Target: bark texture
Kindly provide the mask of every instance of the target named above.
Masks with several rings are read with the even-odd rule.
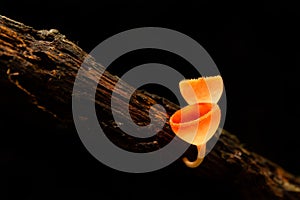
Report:
[[[84,87],[97,81],[97,76],[104,71],[103,67],[79,47],[68,39],[57,30],[38,30],[0,15],[0,79],[2,84],[11,83],[28,95],[33,104],[53,117],[57,123],[68,129],[74,127],[71,107],[73,85],[77,72],[85,58],[87,58],[84,66],[83,77],[81,81]],[[96,95],[96,109],[99,114],[100,123],[108,137],[117,145],[124,149],[136,152],[145,152],[154,151],[169,143],[174,137],[174,133],[172,132],[168,123],[168,118],[180,107],[164,98],[140,90],[135,91],[132,87],[108,72],[104,72],[98,84]],[[300,180],[271,161],[244,148],[237,137],[223,130],[220,138],[212,151],[206,157],[203,163],[197,169],[189,169],[179,165],[178,173],[184,170],[196,177],[212,180],[220,180],[231,185],[239,191],[243,199],[300,199]],[[117,127],[123,124],[116,124],[111,115],[110,100],[114,85],[119,81],[121,87],[116,90],[117,111],[120,116],[126,120],[131,120],[124,113],[127,94],[134,91],[130,101],[130,114],[133,121],[140,125],[147,125],[149,121],[149,108],[156,103],[163,105],[168,114],[165,126],[159,133],[152,137],[145,139],[137,139],[124,133]],[[155,118],[154,125],[165,118],[163,113],[154,109]],[[184,155],[191,158],[195,157],[195,150],[191,146]],[[80,94],[83,101],[93,101],[93,96]],[[157,127],[152,125],[149,129],[156,131]],[[177,162],[182,162],[179,158]]]

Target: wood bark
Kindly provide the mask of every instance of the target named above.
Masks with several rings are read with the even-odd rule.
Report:
[[[82,81],[87,84],[97,81],[97,74],[102,73],[104,68],[78,46],[69,40],[57,30],[38,30],[0,15],[0,79],[2,84],[11,83],[25,93],[38,108],[48,113],[59,124],[67,129],[74,130],[71,105],[73,85],[77,72],[85,58],[89,58],[85,65],[86,73]],[[206,157],[204,162],[197,169],[190,169],[179,164],[175,167],[179,174],[184,171],[196,177],[208,180],[221,181],[234,187],[236,192],[244,199],[300,199],[300,180],[269,160],[244,148],[235,135],[223,131],[215,147]],[[128,118],[122,112],[126,100],[125,95],[135,90],[129,85],[110,73],[105,71],[98,84],[95,102],[97,111],[99,112],[99,122],[112,142],[124,149],[136,152],[145,152],[154,151],[161,148],[173,139],[174,135],[168,123],[168,118],[180,107],[164,98],[139,90],[135,91],[131,98],[130,105],[130,115],[137,124],[145,125],[149,123],[148,111],[151,106],[158,103],[164,106],[168,114],[165,126],[157,135],[147,139],[137,139],[122,132],[111,116],[110,103],[111,94],[115,84],[119,80],[121,87],[116,91],[118,104],[116,108],[121,117]],[[183,156],[195,158],[195,152],[192,145]],[[155,114],[158,121],[164,118],[163,114],[155,109]],[[92,100],[92,96],[82,96],[82,100]],[[155,131],[156,127],[149,127]],[[181,159],[178,159],[177,163],[181,163]]]

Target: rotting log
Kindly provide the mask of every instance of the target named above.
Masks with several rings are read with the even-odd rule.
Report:
[[[77,72],[83,61],[89,55],[57,30],[38,30],[0,15],[0,75],[1,83],[11,83],[24,92],[38,108],[46,112],[60,124],[66,128],[73,127],[72,113],[71,106],[73,85]],[[179,168],[178,170],[188,170],[195,176],[215,180],[222,180],[236,186],[237,190],[241,191],[243,199],[300,199],[300,180],[274,163],[263,157],[244,148],[237,137],[227,132],[223,131],[214,149],[210,152],[201,166],[195,169]],[[174,134],[171,130],[167,121],[162,131],[158,132],[155,136],[148,139],[136,139],[120,131],[111,116],[110,105],[111,94],[115,84],[119,78],[105,71],[98,85],[95,102],[97,110],[107,117],[101,119],[99,123],[105,130],[106,135],[117,145],[124,149],[135,152],[145,152],[154,151],[164,146],[174,138]],[[130,113],[133,121],[146,125],[149,121],[148,110],[153,105],[159,103],[166,109],[168,116],[178,110],[179,106],[162,97],[143,91],[137,90],[131,98]],[[96,74],[104,71],[103,67],[90,56],[85,67],[90,70],[86,74],[86,80],[95,81]],[[121,86],[119,90],[115,91],[118,95],[118,109],[125,106],[124,95],[134,89],[120,79]],[[184,155],[192,158],[195,153],[191,147]],[[163,113],[156,111],[157,120],[163,120]],[[84,96],[83,98],[91,100],[92,96]],[[125,117],[120,113],[121,117]]]

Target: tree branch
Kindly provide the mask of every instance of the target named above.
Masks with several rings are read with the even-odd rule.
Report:
[[[89,55],[63,35],[56,30],[38,30],[0,15],[0,79],[2,83],[10,82],[27,94],[38,108],[48,113],[66,128],[73,127],[72,111],[71,105],[73,84],[78,70],[85,58]],[[178,170],[185,170],[195,176],[213,180],[220,180],[230,183],[240,190],[243,199],[295,199],[300,199],[300,180],[274,163],[261,156],[247,150],[243,146],[235,136],[223,130],[218,142],[205,159],[202,165],[195,169],[179,167]],[[118,105],[117,110],[122,108],[125,104],[125,95],[134,89],[117,77],[112,75],[106,71],[98,84],[95,103],[97,110],[106,116],[101,118],[100,123],[105,130],[106,135],[117,145],[125,149],[136,152],[147,152],[156,150],[162,147],[172,140],[174,135],[167,122],[162,130],[155,136],[148,139],[136,139],[122,132],[115,123],[111,115],[110,106],[110,101],[112,90],[117,81],[120,81],[121,88],[115,92],[118,96]],[[179,109],[177,105],[161,97],[137,90],[131,98],[130,110],[133,121],[146,125],[149,121],[148,113],[150,106],[158,103],[164,106],[169,116]],[[84,78],[89,81],[96,81],[97,75],[105,69],[90,56],[86,65],[87,71]],[[192,158],[195,153],[192,146],[184,155]],[[156,111],[157,120],[163,119],[163,113]],[[92,96],[86,96],[82,99],[92,100]],[[121,117],[127,117],[120,112]]]

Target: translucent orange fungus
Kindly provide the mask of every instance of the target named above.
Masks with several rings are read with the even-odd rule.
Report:
[[[220,98],[222,94],[223,88],[223,82],[221,76],[212,76],[214,77],[209,77],[194,79],[184,80],[179,83],[180,91],[183,97],[189,105],[177,111],[171,116],[170,120],[170,124],[172,129],[176,135],[185,141],[189,143],[197,146],[198,151],[198,155],[196,160],[192,162],[185,158],[183,160],[185,164],[189,167],[196,167],[200,165],[203,160],[205,156],[206,148],[206,144],[209,139],[214,135],[218,128],[220,122],[221,116],[221,111],[217,103]]]

